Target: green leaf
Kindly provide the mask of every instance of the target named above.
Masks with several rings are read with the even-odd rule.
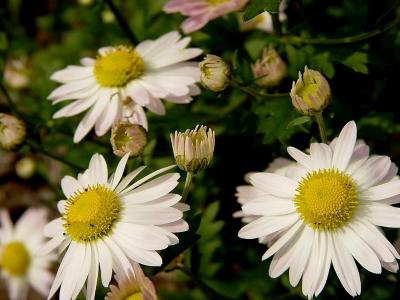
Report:
[[[8,46],[8,43],[6,35],[4,32],[0,32],[0,50],[6,50]]]
[[[288,123],[287,128],[291,128],[292,127],[297,126],[310,122],[312,119],[308,116],[303,116],[299,117],[289,122],[289,125]]]
[[[291,45],[288,44],[286,47],[286,51],[288,59],[288,71],[289,75],[293,78],[297,78],[297,75],[300,70],[303,70],[307,62],[307,53],[301,49],[297,49]]]
[[[243,16],[244,21],[247,21],[251,19],[261,13],[265,11],[276,14],[279,13],[279,7],[280,1],[278,0],[252,0],[248,5]]]
[[[368,74],[368,68],[367,64],[368,62],[368,58],[366,53],[357,51],[352,54],[345,59],[340,61],[343,64],[350,68],[356,72],[364,74]]]
[[[316,55],[311,55],[310,58],[310,67],[313,69],[319,70],[321,72],[329,78],[333,77],[335,73],[335,70],[332,62],[330,57],[330,53],[328,52],[324,52]]]

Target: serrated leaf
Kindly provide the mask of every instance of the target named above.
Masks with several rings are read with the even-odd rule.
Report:
[[[350,68],[356,72],[364,74],[368,74],[368,65],[367,67],[368,59],[367,54],[363,52],[359,52],[357,51],[352,54],[345,59],[341,61],[340,62]]]
[[[278,0],[251,0],[251,1],[246,8],[245,12],[243,16],[244,21],[247,21],[253,18],[259,14],[265,11],[276,14],[279,13],[279,7],[280,1]]]
[[[318,53],[320,54],[310,56],[310,68],[318,70],[323,73],[326,77],[331,78],[335,75],[335,70],[332,62],[330,57],[330,53],[328,52],[324,52],[322,53]]]
[[[299,117],[295,119],[288,123],[287,128],[291,128],[292,127],[301,125],[311,121],[311,118],[308,116],[303,116]]]

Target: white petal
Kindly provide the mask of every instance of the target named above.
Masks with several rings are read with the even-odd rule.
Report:
[[[70,176],[64,176],[62,180],[61,181],[61,185],[63,192],[67,199],[68,198],[69,198],[75,193],[83,190],[82,186],[79,183],[76,179]]]
[[[343,171],[346,169],[353,154],[354,147],[356,142],[357,132],[356,125],[354,121],[349,121],[344,127],[341,132],[339,136],[334,150],[332,163],[333,167],[337,168],[338,170]]]
[[[108,179],[108,171],[107,164],[104,158],[101,154],[100,154],[95,153],[92,157],[89,163],[89,166],[88,170],[90,171],[92,178],[96,178],[96,183],[102,184],[106,184]]]
[[[64,231],[62,218],[58,218],[50,222],[45,226],[43,230],[43,234],[47,237],[53,237],[57,235],[62,235],[62,234]]]
[[[374,185],[385,177],[388,172],[391,165],[390,157],[385,156],[373,156],[366,161],[363,165],[353,172],[352,177],[357,183],[359,190],[363,190],[370,187]]]
[[[95,126],[95,131],[97,136],[101,136],[108,132],[111,127],[116,120],[117,120],[121,107],[119,96],[116,94],[112,96],[110,101],[96,121]]]
[[[65,237],[62,233],[55,236],[45,244],[44,245],[41,249],[40,252],[44,254],[48,254],[49,253],[59,246],[65,239]]]
[[[126,164],[129,158],[130,153],[126,153],[121,159],[119,162],[114,175],[111,185],[111,189],[114,190],[120,181],[122,177],[123,173],[125,169]]]
[[[112,269],[113,265],[112,256],[108,248],[103,242],[102,240],[98,240],[96,243],[97,251],[100,265],[101,275],[101,280],[104,287],[108,287],[109,284],[111,280],[112,274]]]
[[[359,194],[360,199],[365,200],[369,200],[376,201],[381,200],[399,195],[400,193],[400,180],[394,180],[396,181],[392,181],[372,187],[364,191]]]
[[[289,178],[279,175],[272,173],[268,173],[264,172],[262,173],[255,173],[249,176],[250,177],[250,181],[254,186],[263,190],[266,192],[279,197],[284,197],[291,198],[295,196],[296,189],[298,184],[293,180]]]
[[[269,199],[267,195],[263,198],[258,198],[252,201],[249,201],[241,207],[245,214],[262,215],[270,216],[277,215],[281,215],[291,213],[295,211],[294,201],[288,201],[284,199]],[[270,197],[273,198],[275,197]]]
[[[124,276],[129,275],[130,272],[132,272],[132,267],[127,258],[125,254],[120,248],[113,240],[112,238],[107,238],[103,240],[109,249],[112,255],[113,259],[113,268],[118,276]]]
[[[145,87],[140,84],[140,81],[131,81],[133,82],[129,84],[126,89],[126,93],[133,101],[142,106],[145,106],[149,104],[150,100],[149,94],[148,93]]]
[[[145,166],[141,166],[128,174],[129,175],[125,176],[114,190],[116,193],[120,193],[124,191],[125,187],[128,186],[133,179],[145,168]],[[122,159],[120,162],[121,163]],[[117,169],[118,171],[118,168]]]
[[[97,285],[98,274],[99,264],[99,259],[97,249],[95,245],[91,245],[91,250],[92,254],[91,257],[90,270],[89,270],[87,287],[85,295],[86,295],[86,299],[90,300],[94,300],[95,298],[95,293]]]
[[[372,203],[368,205],[370,208],[370,212],[368,218],[372,223],[378,226],[388,227],[395,228],[400,228],[400,208],[381,203]]]
[[[322,168],[327,169],[331,168],[332,158],[332,152],[331,148],[327,145],[323,143],[312,143],[310,147],[310,156],[313,163],[314,168]]]
[[[301,151],[294,147],[288,147],[287,150],[290,156],[294,159],[301,165],[308,169],[308,170],[312,170],[313,168],[313,161],[312,161],[310,156]]]
[[[170,223],[178,220],[182,218],[183,214],[180,210],[171,207],[161,208],[148,207],[139,205],[131,205],[128,207],[126,207],[123,213],[123,219],[130,223],[148,225],[160,225]]]
[[[262,217],[246,225],[239,231],[238,235],[240,238],[249,239],[262,237],[275,232],[281,230],[294,224],[298,219],[297,214],[290,214],[285,216]]]
[[[67,202],[66,200],[61,200],[57,202],[57,208],[60,213],[63,214],[65,210],[65,206]],[[78,181],[79,183],[79,180]]]

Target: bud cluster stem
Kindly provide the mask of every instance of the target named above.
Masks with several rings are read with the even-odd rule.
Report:
[[[328,143],[327,138],[325,126],[323,117],[322,112],[319,112],[314,115],[319,128],[320,138],[321,136],[321,141],[326,144]]]
[[[193,172],[187,172],[186,174],[186,178],[182,194],[182,198],[181,201],[182,203],[186,202],[186,200],[190,190],[193,176]]]

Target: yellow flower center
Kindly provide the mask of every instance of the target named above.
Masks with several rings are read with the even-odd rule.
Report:
[[[350,220],[358,203],[356,186],[352,179],[347,175],[337,170],[331,169],[324,169],[308,173],[301,181],[297,188],[297,192],[294,201],[297,211],[305,223],[317,230],[327,230],[332,231],[342,226]]]
[[[208,3],[212,5],[218,5],[229,1],[231,0],[207,0]]]
[[[30,256],[26,248],[23,243],[14,241],[9,243],[4,246],[2,254],[0,261],[0,266],[6,270],[9,273],[14,276],[21,276],[25,275],[29,267],[30,263]]]
[[[319,99],[320,98],[317,93],[319,86],[319,84],[317,83],[311,83],[307,84],[298,91],[298,94],[306,103],[308,105],[311,107],[314,107],[314,103],[309,96],[310,95],[315,98]]]
[[[103,56],[99,55],[96,60],[94,68],[94,74],[97,81],[101,86],[108,87],[120,87],[126,85],[130,81],[140,77],[143,73],[145,69],[145,65],[143,59],[134,49],[129,47],[120,46],[115,49],[111,50]]]
[[[125,298],[125,300],[143,300],[142,293],[140,292],[135,292],[135,293]]]
[[[119,218],[121,207],[120,202],[116,194],[108,188],[101,185],[95,185],[97,186],[87,188],[85,191],[76,193],[67,200],[66,210],[63,216],[64,228],[71,239],[77,242],[90,242],[102,238],[110,233],[114,224]]]

